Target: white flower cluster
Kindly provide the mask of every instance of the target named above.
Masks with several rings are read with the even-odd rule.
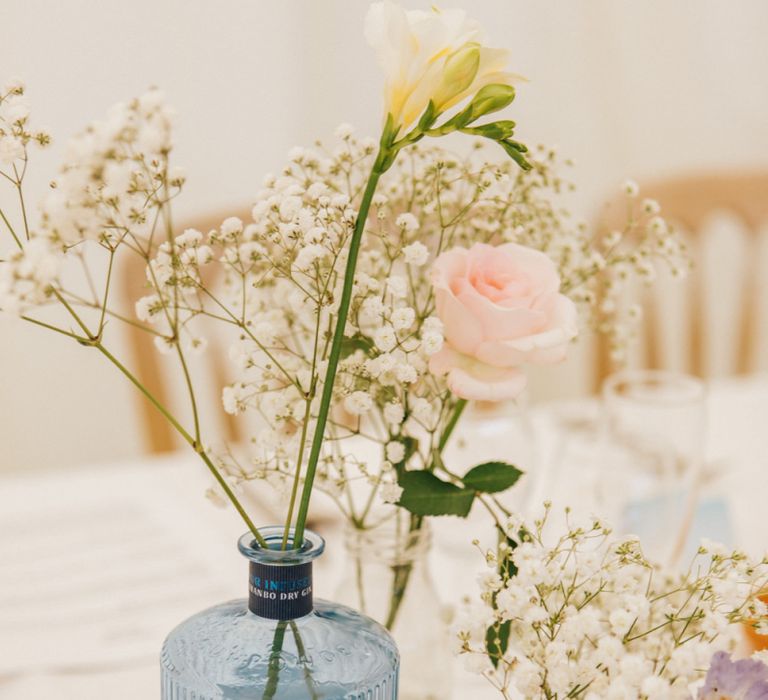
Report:
[[[49,298],[51,287],[57,280],[60,269],[60,261],[56,250],[45,239],[31,239],[25,212],[18,230],[14,229],[4,211],[1,226],[7,228],[13,238],[13,244],[9,251],[0,256],[0,309],[10,313],[20,314],[30,307],[45,304]],[[46,131],[33,129],[30,124],[30,111],[25,98],[25,86],[20,80],[11,80],[0,89],[0,174],[17,188],[17,194],[21,194],[21,186],[26,172],[29,146],[33,143],[45,147],[51,142],[50,136]]]
[[[151,326],[156,330],[155,345],[162,353],[172,352],[177,342],[182,342],[184,348],[194,352],[201,352],[207,345],[206,339],[190,330],[190,323],[202,310],[203,305],[201,297],[204,293],[201,268],[215,260],[212,248],[205,243],[205,236],[195,229],[187,229],[172,239],[164,241],[156,249],[156,253],[147,266],[147,282],[153,293],[139,299],[136,303],[136,314],[139,320]]]
[[[610,530],[598,521],[579,526],[569,522],[566,533],[553,538],[547,527],[549,507],[542,519],[532,523],[510,522],[508,545],[485,556],[491,569],[481,577],[482,599],[457,631],[460,653],[467,654],[472,667],[481,673],[508,698],[512,688],[527,698],[603,700],[639,698],[657,700],[690,698],[690,684],[703,679],[712,653],[718,649],[733,649],[740,635],[738,623],[764,618],[768,609],[757,597],[768,581],[768,559],[755,564],[740,552],[729,553],[717,545],[703,546],[686,574],[668,574],[654,569],[644,558],[637,539],[611,540]]]
[[[17,313],[48,302],[53,292],[73,307],[85,306],[102,311],[101,328],[109,299],[100,299],[93,288],[84,243],[99,247],[113,257],[120,245],[147,260],[152,250],[163,256],[173,244],[167,209],[170,200],[177,195],[185,179],[180,170],[169,170],[168,158],[171,148],[172,111],[164,104],[162,94],[154,89],[128,103],[115,105],[105,120],[94,122],[68,144],[65,161],[49,195],[42,201],[40,226],[31,229],[22,194],[22,183],[26,169],[28,144],[33,141],[46,146],[51,139],[44,131],[30,131],[28,108],[21,102],[24,90],[22,83],[12,82],[0,95],[0,151],[14,156],[0,159],[11,166],[10,172],[1,171],[17,188],[22,207],[21,225],[14,229],[8,219],[4,221],[16,244],[12,252],[4,256],[0,268],[0,308]],[[59,276],[68,258],[74,259],[85,268],[93,296],[87,299],[61,288]],[[148,300],[142,300],[139,305],[151,316]],[[153,239],[160,234],[167,241],[159,246]],[[179,333],[166,331],[162,339],[173,338]],[[150,278],[150,286],[160,283]],[[109,282],[104,295],[108,296]]]
[[[145,239],[152,233],[154,221],[149,212],[168,200],[177,193],[184,180],[182,171],[168,172],[168,157],[171,147],[172,111],[164,104],[162,92],[153,89],[131,102],[114,105],[104,120],[95,122],[69,143],[64,165],[48,196],[43,203],[42,230],[47,236],[65,246],[75,245],[83,240],[95,240],[113,248],[129,234]]]
[[[61,268],[61,257],[46,238],[34,238],[22,249],[12,250],[0,266],[0,310],[17,315],[22,314],[27,308],[43,305],[48,301],[52,287],[57,282]]]
[[[30,111],[24,96],[25,86],[22,81],[15,79],[9,81],[0,88],[0,171],[13,181],[17,181],[23,177],[23,172],[26,166],[28,145],[33,142],[41,146],[47,146],[51,140],[50,135],[44,130],[33,130],[29,123]]]

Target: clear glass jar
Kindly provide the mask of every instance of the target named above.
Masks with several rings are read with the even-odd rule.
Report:
[[[654,370],[626,370],[610,376],[603,385],[603,423],[601,472],[597,490],[601,512],[611,515],[610,509],[614,510],[611,520],[620,532],[633,533],[642,538],[644,553],[653,561],[672,567],[689,559],[698,547],[700,537],[689,539],[698,504],[698,486],[706,437],[706,388],[703,380],[686,374]]]
[[[162,647],[162,700],[397,700],[398,694],[399,654],[392,637],[380,624],[346,606],[312,598],[312,561],[324,551],[324,539],[308,531],[301,549],[280,550],[283,527],[266,527],[259,530],[270,548],[260,547],[250,532],[239,540],[240,551],[249,561],[249,598],[224,603],[200,612],[183,622],[170,633]]]
[[[440,603],[427,563],[432,541],[431,531],[426,522],[413,519],[404,512],[399,512],[372,529],[357,529],[348,524],[345,534],[346,556],[345,571],[334,597],[372,617],[387,627],[396,639],[401,656],[400,697],[404,700],[448,700],[452,693],[452,668],[455,661],[450,650],[448,626],[444,607]]]
[[[524,473],[519,481],[508,491],[497,496],[510,510],[518,511],[528,503],[536,488],[539,477],[537,448],[534,429],[526,398],[523,394],[514,401],[496,402],[473,402],[468,405],[444,454],[444,461],[454,473],[463,474],[475,466],[488,462],[500,461],[512,464]]]

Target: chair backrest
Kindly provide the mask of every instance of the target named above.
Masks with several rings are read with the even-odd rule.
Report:
[[[684,370],[698,376],[706,375],[705,356],[708,340],[705,307],[705,271],[702,262],[702,232],[715,215],[724,214],[738,221],[739,229],[745,232],[746,253],[742,257],[740,280],[739,308],[733,311],[737,330],[732,336],[734,361],[729,371],[739,374],[755,371],[757,359],[759,297],[760,239],[768,224],[768,172],[736,172],[724,174],[706,174],[668,179],[640,185],[641,195],[660,202],[664,218],[685,233],[690,241],[695,266],[686,283],[688,289],[687,318],[684,326],[678,329],[680,336],[687,334],[688,356]],[[659,325],[663,311],[659,308],[658,297],[651,288],[643,292],[643,327],[641,333],[645,366],[650,369],[662,368],[663,363]],[[595,375],[597,389],[613,368],[607,341],[599,337],[597,344]],[[615,220],[602,220],[601,225],[607,230],[622,227],[617,214]],[[619,206],[610,208],[621,211]]]
[[[173,385],[173,373],[164,371],[165,360],[159,354],[150,335],[140,329],[126,325],[126,335],[136,375],[161,403],[172,406],[174,402],[175,389]],[[178,448],[181,443],[174,430],[149,402],[137,393],[137,399],[146,448],[150,452],[165,452]],[[131,306],[124,311],[131,317],[136,313],[132,306],[137,299],[149,293],[144,263],[137,255],[125,259],[119,272],[122,297]],[[220,407],[220,390],[228,380],[223,348],[217,344],[214,337],[205,353],[204,360],[208,384],[216,390],[208,397]],[[227,215],[209,216],[185,222],[176,229],[180,233],[188,228],[194,228],[204,233],[218,227]],[[218,411],[222,418],[220,427],[227,441],[235,442],[241,439],[238,423],[229,415]],[[250,220],[250,212],[239,212],[242,221]]]

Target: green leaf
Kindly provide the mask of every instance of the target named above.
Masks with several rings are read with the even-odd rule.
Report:
[[[340,359],[344,359],[350,356],[357,350],[361,350],[367,355],[369,355],[373,345],[369,339],[358,333],[353,336],[343,338],[341,346]]]
[[[508,547],[508,551],[505,557],[503,557],[499,565],[499,572],[502,578],[511,578],[517,575],[518,569],[514,563],[513,558],[510,554],[512,552],[519,546],[517,541],[505,535],[504,538]]]
[[[506,621],[492,625],[487,629],[486,636],[486,647],[490,660],[496,669],[500,659],[505,653],[508,647],[511,625],[511,619]]]
[[[421,470],[403,472],[399,476],[398,483],[404,490],[398,504],[415,515],[426,516],[453,515],[465,518],[470,512],[475,495],[474,491],[461,488],[455,485],[443,481],[430,472]]]
[[[523,472],[511,465],[501,462],[489,462],[477,466],[466,473],[462,480],[466,488],[485,493],[494,493],[506,490],[517,482]]]
[[[494,668],[498,666],[499,659],[504,655],[508,647],[511,625],[511,620],[491,625],[486,631],[486,648]],[[498,566],[498,571],[504,582],[517,575],[518,571],[510,554],[517,548],[518,544],[515,540],[505,535],[500,535],[509,547],[505,556],[501,557]],[[493,592],[493,602],[495,606],[498,592]]]

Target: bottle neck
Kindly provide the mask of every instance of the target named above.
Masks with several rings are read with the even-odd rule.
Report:
[[[249,561],[249,592],[248,605],[250,612],[260,617],[272,620],[290,620],[305,616],[313,611],[313,581],[312,560],[301,563],[274,565],[253,561]]]
[[[289,529],[287,539],[281,526],[259,527],[259,541],[251,532],[245,533],[238,541],[238,549],[249,561],[249,592],[248,605],[250,612],[265,619],[287,621],[308,615],[313,609],[312,561],[324,551],[325,543],[322,537],[311,531],[306,530],[301,547],[293,547],[294,528]]]

